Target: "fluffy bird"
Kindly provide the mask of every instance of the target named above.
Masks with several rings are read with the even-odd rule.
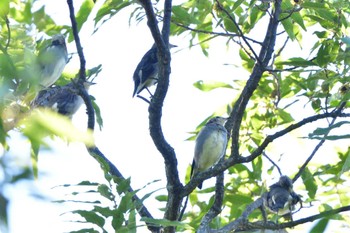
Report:
[[[159,73],[158,64],[158,50],[156,45],[154,44],[150,50],[149,49],[138,64],[134,72],[133,76],[134,84],[134,88],[133,97],[138,94],[145,89],[149,92],[148,87],[149,87],[156,84],[158,80],[158,71]],[[169,45],[169,49],[177,46],[170,44]]]
[[[291,179],[289,177],[285,176],[281,176],[278,182],[270,186],[269,192],[267,194],[264,199],[264,204],[266,208],[272,212],[282,216],[289,214],[290,214],[291,217],[291,214],[297,204],[298,203],[302,204],[301,200],[298,194],[296,194],[293,190],[293,183]]]
[[[68,84],[63,86],[57,86],[46,88],[48,89],[41,90],[37,96],[31,104],[33,108],[37,107],[41,107],[50,108],[55,111],[70,118],[75,114],[84,102],[82,98],[78,94],[76,89],[74,85],[77,85],[72,82]],[[89,87],[96,83],[89,82],[85,82],[84,85],[85,89],[88,91]]]
[[[42,87],[46,88],[50,86],[56,82],[61,75],[68,60],[68,55],[64,36],[60,34],[52,36],[51,44],[45,48],[42,52],[40,52],[37,59],[39,72],[40,76],[39,77],[39,83]]]
[[[218,162],[220,158],[224,156],[227,144],[227,137],[228,133],[225,127],[223,126],[227,119],[222,117],[217,116],[209,120],[199,133],[196,139],[195,146],[194,158],[192,164],[191,177],[195,176],[197,173],[202,172],[208,169]],[[200,190],[202,187],[202,183],[197,186]]]

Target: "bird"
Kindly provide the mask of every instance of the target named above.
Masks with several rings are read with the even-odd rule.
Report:
[[[68,54],[64,36],[61,34],[57,34],[52,37],[51,44],[49,45],[43,50],[38,54],[37,61],[39,77],[38,76],[39,83],[42,88],[46,88],[54,84],[58,80],[62,73],[68,60]]]
[[[148,89],[148,87],[149,87],[156,84],[158,80],[158,71],[159,73],[158,66],[158,50],[156,44],[154,44],[146,53],[138,64],[135,70],[133,75],[134,85],[133,97],[138,94],[145,89],[150,93]],[[169,49],[170,49],[177,46],[170,44],[169,45]]]
[[[265,195],[264,202],[264,206],[271,212],[281,216],[290,215],[291,216],[292,212],[297,204],[298,203],[302,204],[300,196],[294,192],[293,187],[293,183],[291,179],[287,176],[281,176],[278,182],[274,184],[269,187],[269,192]]]
[[[194,157],[191,170],[191,178],[195,176],[197,173],[202,172],[208,169],[214,165],[223,157],[225,153],[228,140],[227,137],[228,133],[225,127],[223,126],[227,119],[228,118],[217,116],[212,118],[211,118],[201,130],[198,135],[196,139],[195,144]],[[202,182],[198,186],[199,190],[202,188]]]
[[[77,111],[84,102],[80,95],[78,94],[75,85],[78,84],[71,82],[63,86],[53,86],[46,89],[41,90],[31,104],[32,108],[42,107],[51,109],[57,112],[62,115],[72,118],[72,117]],[[85,81],[83,85],[87,91],[91,85],[93,85],[96,83]]]

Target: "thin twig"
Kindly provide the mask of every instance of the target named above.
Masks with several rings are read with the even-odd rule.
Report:
[[[249,48],[254,55],[254,56],[257,61],[257,62],[261,64],[261,62],[259,56],[257,55],[252,47],[248,41],[245,37],[244,34],[240,28],[238,24],[232,16],[224,7],[218,0],[215,0],[218,5],[222,11],[226,12],[225,13],[236,27],[238,31],[240,36],[241,36],[243,40]]]
[[[293,183],[299,178],[304,171],[307,166],[312,159],[315,155],[318,150],[319,150],[326,140],[326,137],[329,135],[330,131],[330,129],[324,136],[324,137],[316,146],[310,155],[301,167],[296,175],[295,175],[293,179]],[[343,101],[337,110],[340,113],[344,107],[345,105]],[[329,127],[333,126],[337,118],[338,117],[334,117],[331,122],[330,122],[328,127]]]
[[[280,175],[282,175],[282,173],[280,167],[268,156],[265,152],[261,153],[263,154],[263,156],[267,158],[273,165],[274,166],[276,167]]]
[[[223,201],[224,197],[224,174],[223,172],[216,176],[215,195],[214,202],[209,210],[204,216],[201,221],[200,225],[197,231],[199,233],[203,232],[208,232],[209,225],[212,220],[219,214],[220,214]]]

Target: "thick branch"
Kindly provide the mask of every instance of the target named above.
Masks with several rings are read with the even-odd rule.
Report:
[[[169,220],[177,220],[182,199],[179,194],[182,189],[177,169],[177,161],[174,149],[169,145],[164,136],[161,125],[162,109],[165,97],[169,86],[170,64],[171,57],[168,45],[170,28],[170,22],[172,2],[171,0],[166,0],[164,4],[164,18],[162,31],[163,35],[161,35],[151,1],[145,0],[140,0],[146,12],[149,27],[155,42],[158,49],[159,72],[158,77],[158,82],[156,90],[149,107],[149,114],[150,134],[155,145],[164,158],[167,181],[168,199],[164,217]],[[175,227],[169,227],[164,230],[167,232],[171,232],[175,231]]]
[[[262,75],[265,70],[267,65],[271,58],[273,53],[276,39],[278,20],[281,10],[281,0],[275,0],[275,10],[272,17],[270,19],[263,44],[256,63],[253,69],[253,71],[244,88],[240,96],[236,102],[230,115],[230,117],[226,124],[227,128],[232,129],[231,131],[232,143],[230,161],[234,160],[234,157],[237,157],[239,153],[239,132],[244,112],[249,101],[253,93],[257,87]]]

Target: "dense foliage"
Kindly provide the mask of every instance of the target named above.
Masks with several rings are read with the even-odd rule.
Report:
[[[81,5],[74,4],[78,10],[74,14],[72,1],[68,1],[72,25],[57,25],[45,11],[45,7],[36,7],[42,1],[0,0],[0,142],[5,152],[12,149],[8,147],[8,131],[17,130],[31,141],[33,162],[32,173],[37,174],[36,162],[45,136],[56,135],[70,141],[80,141],[86,145],[88,151],[100,164],[105,173],[106,183],[101,184],[84,181],[77,186],[88,187],[111,204],[106,206],[100,202],[92,203],[92,210],[75,210],[87,222],[95,224],[96,228],[83,229],[79,232],[107,232],[110,226],[117,232],[128,232],[137,231],[138,221],[145,222],[149,230],[157,233],[162,227],[167,232],[194,230],[201,232],[225,232],[250,229],[277,229],[296,226],[306,222],[321,219],[310,232],[323,232],[329,220],[339,220],[343,225],[343,230],[349,230],[349,216],[343,213],[350,210],[349,188],[350,164],[349,129],[350,47],[349,25],[350,3],[346,0],[240,0],[236,1],[212,0],[191,0],[180,3],[168,0],[158,2],[118,0],[82,1]],[[38,85],[31,65],[38,51],[45,46],[44,39],[58,33],[67,35],[68,41],[76,41],[81,64],[79,74],[64,73],[57,84],[66,83],[75,76],[81,79],[98,74],[101,66],[86,71],[84,55],[80,47],[79,32],[93,12],[98,12],[94,15],[95,33],[124,8],[132,8],[131,21],[136,22],[146,20],[159,51],[160,65],[160,80],[149,107],[150,135],[165,162],[168,196],[158,196],[156,200],[167,203],[163,219],[153,219],[150,208],[141,203],[153,193],[140,198],[130,185],[129,179],[124,179],[118,170],[94,144],[92,138],[95,119],[102,126],[102,119],[93,98],[84,98],[89,114],[88,134],[76,130],[68,120],[51,112],[32,113],[30,102]],[[230,117],[226,124],[230,137],[226,159],[208,171],[202,173],[190,180],[188,172],[186,185],[182,184],[178,176],[176,154],[163,135],[160,122],[163,104],[168,88],[171,61],[167,43],[171,36],[189,38],[188,46],[200,45],[204,56],[210,56],[209,48],[219,38],[225,38],[227,46],[239,56],[240,63],[236,65],[250,74],[248,79],[234,77],[231,83],[198,81],[193,85],[204,92],[222,88],[232,88],[232,101],[227,103],[226,112]],[[321,215],[314,215],[296,222],[286,222],[279,225],[272,221],[265,222],[258,205],[253,205],[268,188],[262,176],[280,176],[279,163],[287,163],[298,159],[298,165],[288,174],[298,185],[294,191],[302,194],[303,206],[300,213],[318,199],[321,204],[317,207]],[[282,156],[277,163],[276,155],[270,160],[271,147],[284,138],[286,143],[289,136],[315,142],[311,153]],[[28,176],[28,169],[10,173],[5,160],[0,157],[0,166],[4,169],[0,187]],[[346,146],[327,152],[331,163],[325,164],[313,156],[321,152],[325,141],[336,141]],[[194,190],[202,180],[217,176],[216,185],[198,192]],[[6,212],[7,198],[0,192],[0,209],[1,224],[6,225]],[[181,223],[177,222],[183,201],[188,194],[192,210],[188,207]],[[296,136],[295,130],[316,122],[313,129]],[[208,116],[203,116],[203,123],[194,131],[199,132]],[[34,39],[33,34],[40,34],[38,41]],[[162,21],[162,30],[157,23]],[[142,217],[137,221],[137,213]],[[297,56],[293,50],[300,51]]]

